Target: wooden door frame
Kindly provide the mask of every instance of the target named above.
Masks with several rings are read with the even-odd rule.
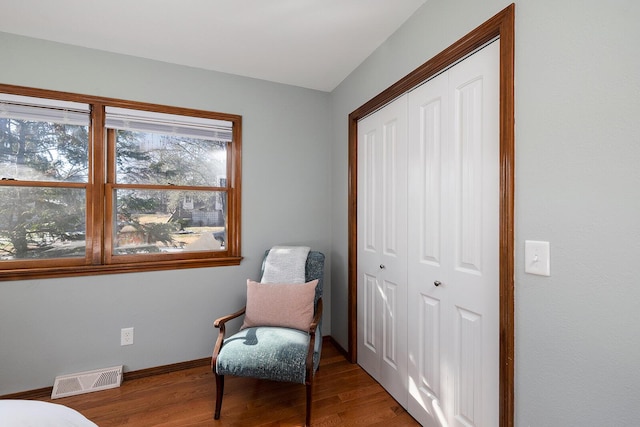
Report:
[[[348,183],[349,189],[348,216],[348,358],[354,364],[357,360],[357,181],[357,124],[359,120],[457,62],[494,39],[500,38],[500,158],[499,243],[500,295],[499,299],[500,323],[499,340],[500,344],[499,357],[499,411],[500,427],[512,427],[514,422],[514,342],[515,338],[514,319],[514,173],[515,168],[514,89],[515,17],[515,5],[511,4],[462,38],[354,111],[349,116],[349,160]]]

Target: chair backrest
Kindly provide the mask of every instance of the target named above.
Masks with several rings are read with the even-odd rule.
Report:
[[[322,297],[323,291],[324,263],[325,258],[324,254],[318,251],[310,251],[307,258],[305,266],[305,281],[307,282],[318,279],[318,284],[316,288],[315,303],[317,303],[318,299]],[[265,266],[266,258],[270,250],[266,250],[264,256],[261,269],[261,276],[263,275]]]

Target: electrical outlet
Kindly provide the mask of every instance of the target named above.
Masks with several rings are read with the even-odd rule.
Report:
[[[134,341],[133,342],[134,336],[134,329],[135,328],[131,327],[129,328],[125,328],[121,329],[121,346],[130,345],[132,345]]]

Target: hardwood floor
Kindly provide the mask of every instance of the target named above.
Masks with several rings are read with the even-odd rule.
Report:
[[[58,399],[52,401],[76,409],[101,427],[130,426],[181,427],[210,426],[214,427],[283,426],[300,426],[304,424],[305,412],[305,385],[265,381],[236,377],[226,377],[225,382],[225,392],[220,420],[213,420],[215,393],[215,381],[208,365],[160,375],[125,381],[119,388]],[[313,400],[312,427],[343,426],[420,426],[417,422],[375,381],[357,365],[349,363],[330,341],[325,341],[319,370],[316,375]]]

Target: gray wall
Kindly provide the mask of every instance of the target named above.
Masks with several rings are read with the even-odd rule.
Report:
[[[275,244],[303,244],[327,253],[326,272],[330,271],[330,164],[331,158],[330,97],[327,93],[69,46],[0,33],[0,82],[4,83],[231,113],[243,115],[243,145],[242,252],[245,257],[240,266],[58,279],[0,282],[0,395],[51,386],[56,375],[124,364],[127,371],[202,358],[211,354],[216,333],[212,325],[215,318],[236,310],[244,304],[247,278],[257,278],[262,252]],[[135,327],[134,346],[120,347],[120,328]],[[326,280],[324,333],[330,333],[330,280]]]
[[[637,306],[640,299],[640,280],[637,265],[640,254],[640,79],[640,3],[633,0],[602,2],[575,0],[521,0],[516,3],[516,275],[515,279],[516,363],[516,426],[640,426],[640,317]],[[347,115],[355,109],[511,3],[499,0],[429,0],[396,34],[389,39],[332,93],[332,111],[334,123],[333,178],[333,204],[332,334],[343,346],[347,345],[346,221],[347,211]],[[541,277],[523,273],[523,240],[546,240],[551,242],[551,277]]]

